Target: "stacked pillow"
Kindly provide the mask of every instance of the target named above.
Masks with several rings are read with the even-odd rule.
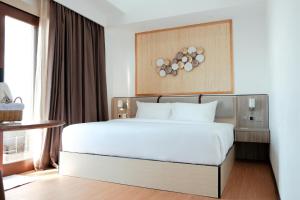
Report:
[[[198,104],[186,103],[146,103],[137,101],[137,107],[138,107],[137,111],[136,118],[151,119],[166,119],[186,121],[211,122],[214,122],[216,109],[218,101],[214,101],[209,103]]]

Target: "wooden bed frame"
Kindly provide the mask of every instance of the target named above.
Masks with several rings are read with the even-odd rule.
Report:
[[[233,146],[222,164],[218,166],[201,165],[193,164],[178,163],[149,160],[97,155],[68,152],[60,152],[60,161],[59,174],[63,175],[79,177],[122,184],[177,192],[193,194],[206,196],[220,198],[225,186],[234,162],[234,146]]]
[[[235,156],[235,149],[234,145],[229,151],[226,158],[221,165],[217,166],[159,161],[109,156],[97,155],[60,151],[60,160],[59,171],[60,175],[72,176],[117,183],[129,185],[170,191],[193,194],[206,196],[220,198],[224,189],[233,165]],[[123,100],[127,102],[127,116],[134,117],[136,112],[136,101],[155,102],[185,102],[192,103],[207,102],[215,100],[219,101],[216,113],[216,121],[236,124],[236,96],[232,95],[231,96],[223,95],[219,96],[215,95],[211,96],[207,95],[202,97],[198,95],[196,96],[164,97],[143,97],[121,98],[113,98],[112,103],[112,118],[119,116],[116,105],[118,100]]]

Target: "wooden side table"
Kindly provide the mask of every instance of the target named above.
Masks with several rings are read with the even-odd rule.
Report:
[[[238,129],[238,127],[235,131],[236,154],[236,158],[239,159],[257,160],[264,161],[268,161],[269,159],[269,149],[270,137],[270,133],[269,129],[253,128],[242,128]]]
[[[0,170],[3,171],[4,176],[12,174],[10,172],[6,172],[6,168],[21,166],[24,168],[26,165],[28,169],[28,163],[25,162],[27,161],[22,161],[14,163],[3,165],[3,132],[6,131],[12,131],[27,130],[36,129],[53,128],[62,126],[66,123],[64,121],[52,120],[46,120],[44,121],[26,121],[14,122],[10,122],[0,123]]]

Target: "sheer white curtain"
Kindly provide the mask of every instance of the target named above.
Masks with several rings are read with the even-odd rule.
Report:
[[[50,0],[41,0],[40,11],[40,17],[38,33],[37,56],[36,71],[35,75],[34,102],[34,120],[47,120],[49,113],[50,90],[51,84],[51,75],[52,71],[49,66],[48,61],[48,53],[49,31],[49,16]],[[33,138],[33,156],[35,168],[39,170],[39,162],[42,155],[42,151],[46,130],[37,130],[38,133],[35,133]]]

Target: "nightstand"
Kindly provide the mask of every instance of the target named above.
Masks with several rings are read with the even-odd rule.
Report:
[[[238,96],[237,103],[237,125],[235,129],[236,158],[239,159],[265,161],[269,161],[269,153],[270,133],[269,129],[268,106],[268,95],[257,95],[253,96],[249,95]]]
[[[255,160],[264,161],[268,161],[269,159],[269,151],[270,135],[270,131],[267,129],[257,129],[249,128],[251,129],[245,128],[236,128],[235,131],[236,154],[237,159]]]

